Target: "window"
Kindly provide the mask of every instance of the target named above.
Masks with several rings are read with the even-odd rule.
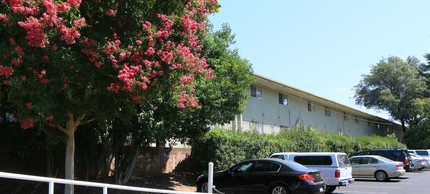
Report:
[[[249,162],[242,163],[232,168],[231,172],[237,173],[242,172],[250,172],[252,170],[253,162],[251,161]]]
[[[308,111],[311,112],[312,112],[312,104],[309,100],[308,102]]]
[[[349,120],[349,118],[346,112],[344,112],[344,120],[347,121]]]
[[[359,121],[357,116],[355,116],[355,123],[359,124]]]
[[[429,155],[428,151],[416,151],[417,154],[423,156],[428,156]]]
[[[363,157],[361,163],[362,164],[378,164],[378,160],[374,158],[368,157]]]
[[[285,159],[283,155],[275,155],[271,156],[271,158],[284,159]]]
[[[294,156],[294,161],[303,165],[331,165],[332,163],[332,158],[329,156],[296,156],[295,158]]]
[[[279,104],[288,105],[288,102],[287,95],[282,93],[279,93]]]
[[[348,155],[339,155],[337,156],[338,162],[340,167],[350,166],[350,162],[347,156]]]
[[[254,85],[252,85],[250,86],[251,92],[251,96],[253,97],[260,98],[261,100],[262,96],[262,88]]]
[[[258,161],[256,164],[255,169],[254,167],[254,172],[263,172],[278,171],[280,167],[280,166],[281,165],[277,164],[271,162],[263,161]]]
[[[351,158],[350,161],[351,164],[359,164],[360,163],[360,159],[362,158]]]
[[[331,116],[331,112],[329,108],[325,107],[325,115],[327,116]]]

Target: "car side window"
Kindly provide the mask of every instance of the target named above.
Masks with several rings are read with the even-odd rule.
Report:
[[[360,163],[361,164],[370,164],[371,160],[371,158],[367,157],[363,157]]]
[[[275,155],[271,156],[271,158],[284,159],[285,159],[283,155]]]
[[[281,165],[270,162],[266,161],[258,161],[255,166],[254,171],[255,172],[264,172],[275,171],[279,171],[277,170],[281,167],[279,166]]]
[[[370,158],[370,160],[369,164],[378,164],[378,160],[374,158]]]
[[[246,172],[250,172],[252,170],[253,162],[252,161],[248,162],[242,163],[234,167],[233,167],[231,171],[235,173]]]
[[[303,165],[332,165],[333,162],[331,157],[329,156],[295,156],[294,159],[294,161]]]
[[[360,163],[360,159],[362,158],[351,158],[350,161],[351,164],[359,164]]]

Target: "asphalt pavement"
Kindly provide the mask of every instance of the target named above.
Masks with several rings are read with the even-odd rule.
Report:
[[[406,174],[398,178],[391,179],[386,182],[380,182],[370,178],[368,179],[355,179],[355,183],[351,184],[346,187],[338,187],[332,194],[347,194],[351,193],[360,194],[407,194],[411,193],[416,194],[430,194],[430,169],[425,169],[425,170],[410,172],[406,172]]]

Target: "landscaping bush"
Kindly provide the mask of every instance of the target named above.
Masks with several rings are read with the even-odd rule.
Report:
[[[214,171],[224,170],[239,162],[247,159],[260,158],[268,158],[272,153],[279,152],[344,152],[351,156],[362,150],[376,148],[406,148],[405,144],[400,143],[394,135],[389,135],[385,137],[377,136],[376,135],[359,137],[350,137],[327,132],[317,132],[311,128],[306,129],[302,128],[297,128],[292,130],[282,132],[276,135],[262,134],[255,132],[237,132],[229,130],[219,129],[213,129],[203,137],[190,142],[192,147],[192,156],[197,160],[201,171],[206,171],[209,162],[214,162]]]

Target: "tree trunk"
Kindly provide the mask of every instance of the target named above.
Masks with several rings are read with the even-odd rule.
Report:
[[[83,115],[78,118],[74,119],[74,115],[71,113],[68,114],[69,120],[66,124],[66,128],[59,126],[58,128],[67,135],[66,151],[65,158],[65,178],[67,179],[74,180],[74,165],[75,143],[75,132],[77,128],[78,127],[85,116],[86,115]],[[74,189],[73,185],[70,185],[66,184],[64,193],[67,194],[72,194],[74,193]]]
[[[48,146],[46,149],[46,175],[49,177],[53,177],[53,151],[52,146]]]
[[[405,135],[406,131],[405,120],[403,119],[401,119],[401,123],[403,132]]]
[[[74,180],[74,161],[75,143],[74,132],[70,134],[67,139],[66,149],[65,164],[65,178],[67,179]],[[65,194],[72,194],[74,193],[74,189],[73,185],[66,184],[65,187]]]
[[[118,184],[122,185],[127,183],[131,177],[132,173],[134,169],[137,158],[138,157],[139,149],[134,149],[133,153],[131,154],[132,156],[131,160],[127,161],[124,161],[125,165],[124,163],[125,166],[121,166],[122,169],[119,173],[117,170],[116,174],[119,174],[118,177],[117,181],[116,179],[116,184]]]

